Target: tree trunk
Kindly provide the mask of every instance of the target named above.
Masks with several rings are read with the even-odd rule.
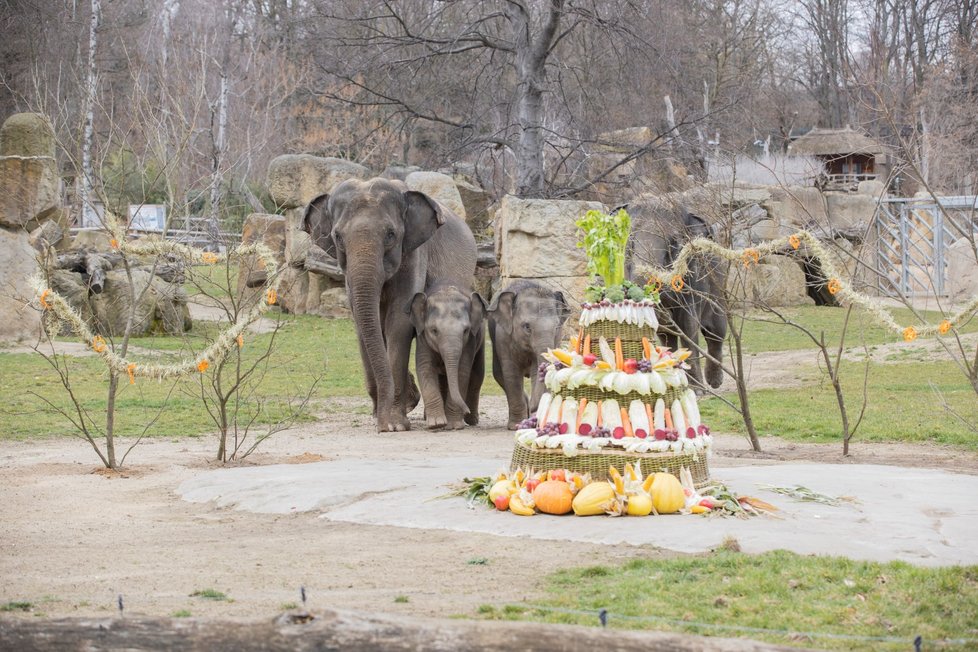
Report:
[[[94,130],[94,115],[98,82],[96,56],[99,29],[101,22],[101,0],[91,0],[91,10],[85,103],[85,117],[82,136],[81,171],[76,185],[81,218],[81,226],[86,227],[103,226],[95,220],[96,213],[91,205],[94,175],[92,157]]]
[[[517,195],[524,197],[541,197],[544,193],[544,112],[543,95],[546,83],[546,64],[562,17],[564,0],[550,0],[541,27],[537,33],[529,7],[523,3],[510,2],[506,10],[511,25],[516,54],[516,68],[519,80],[516,95],[517,116],[519,127],[517,183]]]

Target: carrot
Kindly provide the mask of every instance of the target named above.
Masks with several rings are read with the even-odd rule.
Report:
[[[579,403],[575,426],[574,427],[574,434],[578,433],[585,408],[587,404],[587,398],[582,398]]]
[[[597,428],[602,428],[602,401],[598,400],[597,421]]]
[[[582,351],[582,355],[586,355],[591,353],[591,338],[590,334],[586,334],[584,337]]]
[[[647,337],[642,337],[643,352],[645,359],[651,359],[651,344]]]
[[[654,425],[653,410],[650,404],[646,403],[644,406],[647,415],[650,431],[650,435],[654,430]]]
[[[571,336],[570,341],[569,339],[570,346],[574,353],[579,353],[579,338],[575,336]]]
[[[624,428],[626,437],[634,437],[634,430],[627,412],[625,407],[620,408],[623,427]]]
[[[664,413],[664,419],[667,430],[673,430],[673,422],[671,412],[669,408],[665,408]]]
[[[624,360],[623,356],[621,338],[616,336],[615,343],[615,356],[616,366],[619,370],[623,369],[624,364]]]
[[[584,337],[584,330],[582,326],[579,330],[577,339],[574,347],[576,353],[582,353],[577,347],[583,343]]]

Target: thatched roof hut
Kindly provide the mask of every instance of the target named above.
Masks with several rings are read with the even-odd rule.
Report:
[[[841,129],[832,129],[814,128],[791,142],[788,147],[788,153],[792,155],[809,155],[821,157],[843,156],[852,154],[869,155],[885,154],[887,150],[885,146],[862,133],[848,127]]]
[[[842,129],[829,129],[815,128],[792,141],[787,148],[788,156],[808,156],[821,159],[826,171],[815,180],[818,187],[829,190],[855,191],[861,181],[875,180],[886,177],[887,155],[890,151],[886,146],[847,126]]]

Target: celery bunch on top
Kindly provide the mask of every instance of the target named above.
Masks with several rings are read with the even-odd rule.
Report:
[[[597,210],[590,210],[582,217],[576,221],[576,226],[581,230],[583,238],[577,246],[584,249],[588,260],[587,267],[588,274],[602,278],[606,287],[621,286],[625,280],[625,251],[631,228],[631,218],[624,209],[620,209],[614,214],[607,214]]]

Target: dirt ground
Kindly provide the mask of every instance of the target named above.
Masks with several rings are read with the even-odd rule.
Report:
[[[479,605],[538,600],[544,576],[561,567],[612,563],[637,556],[672,555],[651,547],[593,546],[557,541],[527,541],[501,536],[334,523],[308,513],[281,516],[252,514],[182,501],[173,491],[183,480],[218,466],[210,460],[217,448],[214,438],[202,438],[142,442],[130,455],[129,468],[119,474],[97,469],[87,444],[75,439],[0,443],[0,604],[22,600],[34,604],[32,613],[49,616],[103,615],[116,609],[116,597],[122,593],[128,613],[167,616],[184,610],[195,616],[265,617],[299,601],[299,587],[305,586],[311,608],[330,607],[438,616],[475,613]],[[513,435],[498,426],[506,420],[503,397],[487,397],[480,427],[454,433],[417,431],[393,434],[373,433],[367,400],[335,400],[322,421],[273,436],[245,464],[303,463],[328,459],[416,459],[436,455],[483,456],[507,463]],[[850,462],[932,467],[978,474],[978,456],[933,446],[857,443],[853,457],[841,459],[839,445],[801,445],[765,438],[763,454],[752,454],[743,438],[719,435],[712,467],[722,475],[723,466],[800,461]],[[222,591],[230,600],[216,601],[190,595],[208,589]],[[459,469],[459,477],[491,473],[495,468]],[[371,478],[363,477],[364,491],[369,491]],[[414,413],[415,425],[421,427],[420,413]]]

